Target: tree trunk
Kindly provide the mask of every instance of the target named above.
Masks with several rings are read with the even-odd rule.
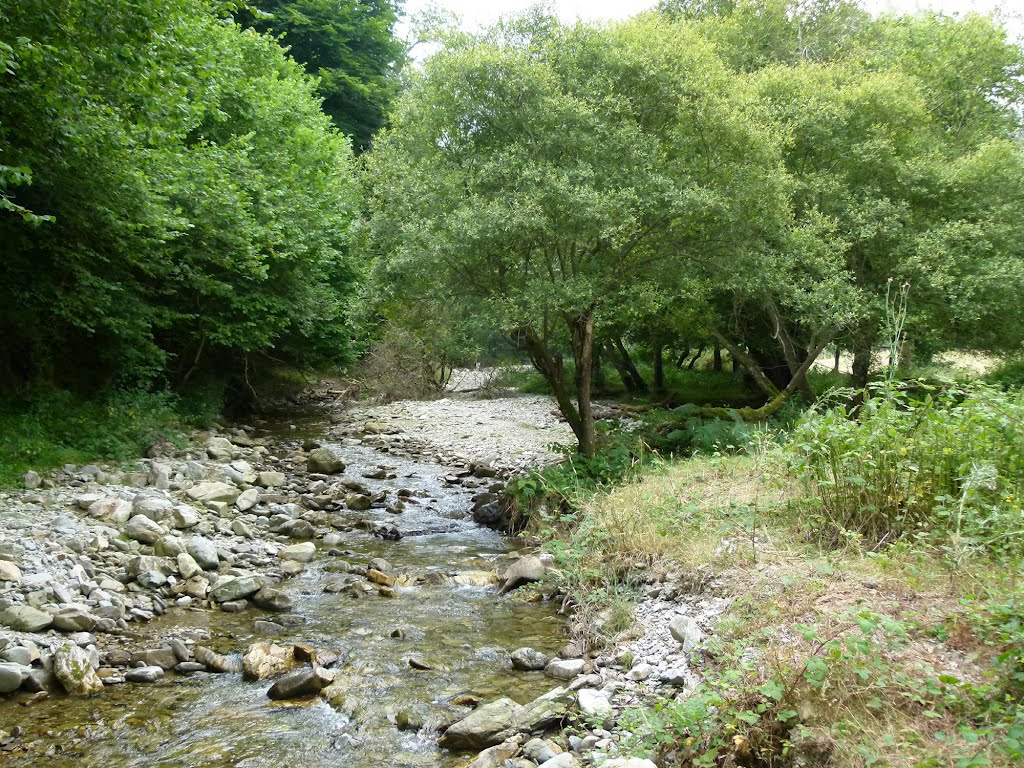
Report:
[[[553,357],[543,340],[538,337],[532,328],[521,328],[513,335],[512,342],[520,349],[526,351],[534,368],[543,376],[551,388],[561,413],[565,418],[581,446],[585,435],[579,411],[573,403],[566,386],[564,368],[561,362]]]
[[[631,381],[629,388],[632,393],[644,393],[648,391],[646,383],[636,367],[632,359],[621,338],[616,338],[614,342],[622,363],[623,367]]]
[[[767,302],[765,308],[774,326],[774,336],[781,346],[786,363],[789,369],[791,379],[796,376],[797,370],[801,367],[795,345],[776,306],[771,302]],[[810,405],[816,401],[816,397],[805,376],[802,376],[800,384],[800,392]]]
[[[851,401],[851,409],[854,413],[858,412],[867,395],[867,387],[869,380],[873,354],[873,348],[874,334],[869,332],[860,332],[854,336],[852,370],[852,385],[854,389],[854,394]]]
[[[580,428],[576,433],[580,450],[585,456],[593,456],[596,450],[596,431],[591,398],[591,378],[593,362],[593,340],[594,320],[592,311],[577,317],[566,316],[566,322],[570,329],[575,366],[575,385]]]
[[[662,344],[655,344],[653,354],[653,381],[654,391],[659,394],[664,393],[665,389],[664,362],[664,350]]]
[[[836,344],[834,355],[834,361],[833,372],[838,373],[840,369],[841,353],[841,348]]]
[[[720,372],[723,370],[722,352],[721,344],[716,342],[714,346],[713,361],[713,371]]]
[[[602,348],[600,344],[593,344],[593,368],[592,372],[593,390],[599,393],[605,391],[605,380],[603,362]]]
[[[812,346],[801,365],[797,369],[788,385],[763,406],[757,409],[749,408],[742,408],[737,410],[722,408],[700,408],[697,415],[707,418],[724,418],[738,416],[745,421],[759,421],[769,418],[777,413],[791,398],[794,393],[800,389],[803,379],[835,334],[831,333],[825,336],[822,341]],[[723,338],[722,343],[729,350],[731,343]]]
[[[697,362],[704,353],[705,351],[705,346],[701,345],[695,353],[687,366],[687,370],[693,370]]]
[[[768,378],[755,360],[738,346],[720,334],[715,333],[715,338],[729,352],[733,359],[734,365],[738,362],[750,375],[759,388],[763,391],[768,398],[773,398],[779,394],[779,390]]]
[[[689,347],[685,347],[683,352],[679,355],[676,361],[676,368],[681,369],[684,365],[688,356],[690,351]]]

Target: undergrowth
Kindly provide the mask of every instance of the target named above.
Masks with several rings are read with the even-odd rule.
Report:
[[[0,486],[14,485],[27,470],[43,471],[69,463],[75,464],[102,461],[126,461],[143,455],[149,446],[160,440],[183,443],[182,431],[191,426],[205,426],[215,417],[218,409],[211,400],[199,395],[184,399],[170,393],[141,390],[116,390],[97,398],[84,398],[60,389],[44,393],[38,393],[28,400],[8,399],[0,407]]]

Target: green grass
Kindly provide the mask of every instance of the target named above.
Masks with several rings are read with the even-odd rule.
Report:
[[[96,398],[86,398],[64,391],[54,390],[23,399],[9,399],[0,406],[0,486],[15,486],[26,471],[34,470],[40,473],[61,465],[97,462],[123,462],[141,457],[155,440],[164,439],[179,443],[183,442],[183,432],[190,427],[208,424],[217,414],[217,399],[209,393],[194,393],[183,398],[164,392],[152,392],[143,390],[113,391]]]

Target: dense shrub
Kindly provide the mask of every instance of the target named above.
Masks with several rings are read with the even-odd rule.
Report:
[[[830,546],[852,536],[873,547],[908,534],[927,536],[937,532],[993,550],[1024,551],[1024,393],[1008,393],[994,387],[979,385],[971,387],[936,390],[916,400],[890,388],[866,401],[857,418],[850,418],[843,406],[812,412],[796,427],[788,447],[793,467],[804,486],[808,502],[806,522],[815,537]]]

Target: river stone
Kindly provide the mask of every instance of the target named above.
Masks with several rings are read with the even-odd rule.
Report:
[[[519,744],[513,740],[509,740],[497,745],[482,751],[473,762],[468,765],[467,768],[505,768],[506,765],[512,765],[511,761],[519,752]]]
[[[285,481],[285,476],[283,473],[274,471],[260,471],[257,477],[257,484],[266,488],[272,488],[284,485]]]
[[[103,681],[99,678],[90,662],[89,653],[75,645],[67,644],[56,651],[53,658],[53,672],[67,693],[75,695],[85,695],[97,693],[103,690]]]
[[[205,671],[206,667],[201,663],[193,661],[184,661],[186,662],[181,662],[175,666],[174,671],[180,674],[188,674]]]
[[[296,664],[293,646],[281,646],[271,642],[261,641],[251,644],[247,649],[242,660],[242,669],[243,675],[246,679],[255,680],[271,678],[288,671]]]
[[[234,503],[240,495],[239,489],[234,486],[221,482],[205,482],[192,487],[187,491],[187,495],[192,499],[203,504],[220,502],[229,505]]]
[[[187,580],[202,573],[202,569],[192,556],[186,552],[178,555],[176,560],[177,568],[183,579]]]
[[[585,666],[585,662],[581,659],[553,659],[547,665],[545,669],[546,674],[557,679],[564,680],[571,680],[581,674]]]
[[[359,494],[349,494],[345,499],[345,504],[348,509],[352,511],[364,511],[369,509],[372,503],[371,497],[363,494]]]
[[[220,565],[219,557],[215,545],[208,539],[199,536],[195,536],[189,539],[186,548],[187,552],[204,571],[218,569]]]
[[[523,753],[525,757],[538,764],[542,764],[552,759],[562,752],[561,748],[552,742],[546,741],[539,738],[534,738],[523,745]]]
[[[291,597],[282,591],[268,587],[263,587],[260,591],[254,594],[251,599],[256,606],[263,609],[280,612],[289,611],[293,606],[293,601]]]
[[[27,471],[22,477],[22,483],[27,490],[35,490],[40,487],[42,480],[39,474],[34,471]]]
[[[28,667],[12,662],[0,662],[0,694],[12,693],[20,688],[24,680],[28,677],[30,670]]]
[[[19,567],[14,563],[4,560],[0,560],[0,581],[14,582],[22,579],[22,573]]]
[[[530,671],[543,670],[547,665],[550,660],[546,655],[528,647],[523,647],[514,651],[511,655],[511,661],[514,668],[524,671]]]
[[[291,538],[302,540],[310,540],[315,538],[316,532],[314,526],[309,521],[302,519],[298,519],[288,523],[282,531]]]
[[[159,538],[154,545],[154,551],[158,556],[162,556],[176,558],[178,554],[185,552],[185,545],[181,538],[173,535],[167,534]]]
[[[199,512],[194,508],[185,504],[179,504],[173,508],[169,516],[168,522],[173,527],[177,529],[185,529],[193,527],[199,524],[201,518]]]
[[[290,545],[280,550],[276,556],[284,560],[291,560],[303,563],[309,562],[315,557],[316,549],[314,542],[302,542],[302,543]]]
[[[704,634],[697,623],[692,617],[679,615],[673,618],[669,624],[669,630],[673,638],[682,644],[682,649],[684,653],[689,653],[697,647],[704,639]]]
[[[89,632],[96,624],[97,618],[82,607],[68,607],[58,610],[53,616],[53,627],[58,630],[66,632]]]
[[[161,496],[144,495],[140,495],[135,497],[132,504],[133,510],[133,515],[143,514],[155,521],[162,521],[171,515],[174,506],[173,502],[168,499]]]
[[[366,572],[366,578],[373,583],[383,586],[391,587],[395,585],[396,581],[395,577],[372,568]]]
[[[573,694],[560,687],[548,692],[522,707],[517,718],[517,724],[520,732],[530,732],[552,728],[563,722],[568,716],[570,702],[574,701]]]
[[[260,495],[258,490],[253,487],[242,492],[236,500],[235,504],[239,511],[245,512],[253,508],[259,501]]]
[[[528,583],[541,581],[545,574],[545,567],[543,561],[535,556],[529,555],[520,558],[508,568],[503,577],[503,583],[499,592],[503,594]]]
[[[613,709],[608,697],[604,692],[594,689],[582,689],[577,692],[579,709],[588,718],[599,721],[603,726],[608,724],[613,713]]]
[[[331,678],[318,668],[305,668],[288,673],[276,681],[267,692],[268,697],[273,700],[283,700],[316,695],[331,682]]]
[[[130,538],[145,544],[154,544],[164,533],[163,528],[158,524],[145,515],[140,514],[133,517],[129,520],[125,529],[126,535]]]
[[[144,666],[127,670],[124,674],[124,679],[129,682],[146,683],[152,683],[164,677],[164,669],[158,666]]]
[[[523,709],[520,705],[508,698],[501,698],[480,707],[461,720],[450,726],[440,738],[439,745],[444,748],[453,749],[480,750],[500,743],[514,734],[517,729],[518,716]]]
[[[173,669],[180,661],[171,647],[161,647],[161,648],[151,649],[135,652],[130,655],[129,665],[134,666],[141,664],[145,666],[155,666],[166,670]]]
[[[88,514],[92,517],[102,521],[117,524],[122,524],[128,521],[132,514],[133,509],[132,504],[125,500],[112,498],[106,498],[95,502],[88,507]]]
[[[207,454],[211,459],[224,460],[231,459],[237,450],[230,440],[222,437],[211,437],[205,444]]]
[[[307,458],[307,470],[311,473],[334,474],[339,473],[344,471],[345,465],[343,461],[332,449],[321,447],[315,449],[310,452]]]
[[[226,579],[218,583],[210,592],[210,596],[215,602],[226,603],[240,600],[246,598],[260,590],[263,586],[262,582],[258,577],[250,575],[234,578]]]
[[[7,608],[0,613],[0,625],[6,626],[14,630],[31,633],[43,631],[54,623],[52,615],[27,605],[15,605]]]
[[[196,646],[194,653],[197,662],[202,664],[207,670],[217,673],[229,673],[241,671],[241,664],[235,659],[217,653],[203,646]]]
[[[614,758],[602,763],[602,768],[658,768],[651,760],[631,757],[629,758]]]
[[[5,648],[0,654],[0,659],[27,667],[31,665],[33,661],[37,660],[41,656],[34,646],[30,647],[23,645],[16,645]]]

